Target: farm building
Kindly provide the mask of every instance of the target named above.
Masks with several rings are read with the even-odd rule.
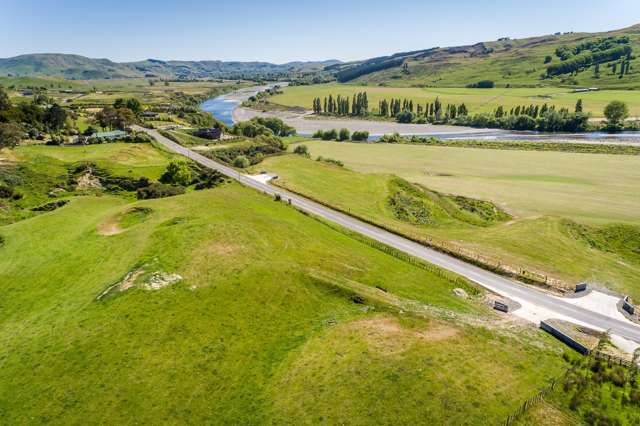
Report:
[[[222,135],[222,129],[220,128],[201,128],[194,132],[194,136],[195,136],[206,139],[215,140],[221,139]]]

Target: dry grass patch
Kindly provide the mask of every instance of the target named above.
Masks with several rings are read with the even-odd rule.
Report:
[[[395,317],[377,316],[353,322],[347,325],[347,330],[357,336],[361,336],[367,342],[371,349],[381,354],[389,355],[405,351],[417,340],[423,340],[432,342],[450,339],[455,337],[459,334],[459,330],[447,325],[431,321],[428,322],[427,327],[411,328],[404,327]]]

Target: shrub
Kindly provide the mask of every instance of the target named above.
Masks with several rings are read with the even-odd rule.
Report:
[[[236,135],[254,138],[258,136],[273,136],[274,132],[268,127],[255,121],[246,121],[235,124],[231,132]]]
[[[4,199],[12,198],[14,194],[14,189],[8,186],[4,185],[0,185],[0,198],[6,198]]]
[[[305,145],[297,145],[294,150],[293,152],[296,154],[301,155],[307,157],[309,157],[310,154],[309,153],[308,147]]]
[[[344,163],[342,161],[329,158],[325,158],[325,157],[320,156],[318,157],[317,157],[316,161],[328,163],[333,164],[340,167],[344,167]]]
[[[158,183],[154,183],[146,187],[140,188],[137,191],[137,199],[150,199],[163,198],[183,194],[185,191],[183,187],[179,186],[174,186],[166,184]]]
[[[322,140],[336,140],[338,136],[338,134],[336,130],[334,129],[326,131],[325,131],[322,136]]]
[[[367,131],[355,131],[351,136],[351,140],[356,141],[367,141],[369,138],[369,132]]]
[[[318,139],[322,139],[324,134],[325,133],[321,130],[317,130],[312,136],[312,138]]]
[[[249,167],[251,163],[250,162],[248,158],[244,155],[238,155],[233,161],[234,168],[235,167],[240,168],[245,168]]]
[[[296,134],[296,130],[292,127],[283,122],[281,119],[273,117],[256,117],[250,120],[250,121],[266,127],[272,131],[274,135],[284,137],[288,136],[292,136]]]
[[[396,117],[396,121],[399,123],[412,123],[415,117],[413,112],[406,110],[399,113]]]
[[[466,87],[471,88],[493,88],[495,84],[494,85],[494,81],[488,80],[482,80],[475,83],[468,84]]]
[[[379,141],[383,143],[401,143],[403,140],[402,136],[398,133],[390,134],[392,135],[387,134],[382,136]]]
[[[350,133],[348,129],[344,128],[342,128],[339,132],[338,140],[341,141],[345,141],[350,139]]]
[[[199,190],[210,189],[216,187],[225,183],[227,178],[219,172],[220,171],[201,168],[195,180],[195,185],[194,189]]]
[[[166,170],[160,178],[160,182],[173,185],[187,186],[191,184],[193,178],[189,167],[186,162],[180,161],[173,161],[167,166]]]

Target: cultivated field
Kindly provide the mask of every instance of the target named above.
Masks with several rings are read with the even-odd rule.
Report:
[[[0,384],[0,423],[15,424],[32,422],[79,423],[87,421],[125,423],[204,423],[212,421],[254,424],[329,422],[362,424],[373,418],[385,423],[447,422],[477,424],[498,423],[565,366],[559,355],[562,346],[551,338],[512,323],[505,327],[478,300],[455,297],[452,288],[463,285],[472,296],[477,290],[428,268],[421,268],[387,254],[254,191],[230,183],[218,188],[164,199],[141,201],[102,193],[71,198],[69,205],[0,228],[3,243],[0,247]],[[77,148],[48,147],[20,148],[14,158],[30,158],[23,165],[29,169],[36,157],[38,173],[56,177],[61,162],[89,159],[109,162],[112,172],[149,173],[140,155],[128,150],[144,146],[144,157],[152,157],[151,146],[115,144]],[[177,273],[182,279],[153,291],[150,282]],[[166,156],[159,152],[154,161],[158,167]]]
[[[573,110],[578,99],[583,99],[584,111],[589,112],[595,117],[602,117],[604,108],[609,101],[620,100],[629,104],[631,116],[640,116],[640,98],[635,91],[617,90],[605,90],[597,92],[579,93],[571,93],[572,89],[552,87],[544,88],[504,88],[482,89],[456,88],[408,88],[330,84],[320,85],[287,87],[283,89],[284,93],[270,98],[270,102],[292,107],[312,108],[312,102],[315,97],[321,98],[340,95],[352,98],[355,93],[366,91],[368,96],[370,109],[377,108],[379,100],[392,98],[411,99],[416,104],[423,104],[434,101],[437,97],[444,103],[466,104],[471,114],[482,112],[490,112],[501,105],[508,109],[518,106],[527,105],[542,105],[546,103]]]

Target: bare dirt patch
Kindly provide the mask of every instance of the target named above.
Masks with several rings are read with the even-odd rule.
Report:
[[[148,290],[159,290],[168,286],[176,283],[182,280],[181,276],[177,274],[159,271],[151,274],[147,280],[142,286],[143,289]]]
[[[111,236],[119,234],[125,231],[120,226],[118,217],[113,217],[108,219],[104,222],[98,225],[97,230],[97,234],[104,236]]]
[[[422,341],[433,342],[445,340],[455,337],[459,334],[459,330],[450,326],[434,321],[430,321],[426,328],[412,329],[404,327],[393,317],[377,316],[375,317],[353,322],[348,325],[349,329],[359,334],[363,334],[366,341],[375,351],[386,354],[390,354],[402,352],[408,349],[411,345],[417,341]]]
[[[103,189],[103,186],[98,178],[94,176],[90,173],[86,173],[79,177],[76,182],[76,186],[78,190],[97,189]]]
[[[162,271],[156,271],[151,273],[145,277],[146,271],[143,266],[129,272],[118,282],[110,286],[97,296],[95,300],[100,300],[106,296],[115,292],[121,293],[133,288],[140,288],[144,290],[151,291],[159,290],[183,280],[180,275],[173,273],[169,273]]]

